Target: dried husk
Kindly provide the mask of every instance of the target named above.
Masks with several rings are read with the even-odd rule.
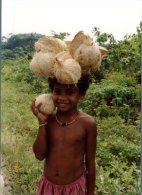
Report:
[[[38,57],[35,53],[29,65],[31,71],[34,73],[39,76],[45,76],[43,72],[42,72],[38,63]]]
[[[65,42],[67,46],[67,51],[70,47],[71,41],[65,41]]]
[[[52,52],[56,54],[67,49],[67,45],[66,44],[63,40],[56,38],[50,38],[46,37],[44,38],[40,38],[35,44],[35,50],[38,52],[42,51],[43,52]]]
[[[76,84],[82,75],[89,74],[99,68],[101,64],[102,59],[106,56],[108,51],[103,47],[95,45],[93,42],[93,38],[90,38],[90,36],[82,31],[81,31],[77,33],[72,41],[63,41],[57,38],[49,38],[47,37],[41,38],[35,43],[35,47],[36,51],[30,63],[30,69],[36,74],[40,76],[49,77],[56,77],[59,82],[65,84]]]
[[[55,59],[55,53],[51,52],[36,52],[33,57],[33,58],[30,63],[30,69],[36,74],[40,76],[51,77],[55,76],[53,75],[54,71],[54,65],[56,60]]]
[[[61,52],[56,55],[56,59],[61,63],[62,61],[62,64],[65,60],[69,59],[72,59],[72,57],[70,53],[68,52],[70,51],[63,51]]]
[[[59,82],[63,84],[76,84],[80,78],[81,76],[81,68],[78,62],[74,59],[73,59],[69,53],[70,52],[63,52],[59,53],[56,57],[56,61],[54,70],[54,74],[58,81]]]
[[[108,54],[108,50],[105,48],[101,46],[99,46],[99,51],[100,49],[102,59],[106,57]]]
[[[83,31],[79,31],[75,36],[73,40],[71,41],[70,45],[69,50],[73,58],[74,58],[74,54],[81,44],[92,45],[93,44],[93,40],[92,37],[91,39],[89,35],[84,33]]]
[[[55,109],[55,106],[53,102],[52,95],[50,94],[42,94],[37,97],[35,102],[35,106],[38,106],[40,104],[42,105],[39,107],[39,111],[46,115],[49,115],[53,113]]]
[[[81,44],[79,48],[76,51],[74,55],[74,59],[79,63],[82,69],[82,73],[83,75],[85,74],[89,74],[93,71],[97,69],[98,69],[101,64],[101,53],[98,46],[93,45],[89,46],[85,45],[86,44]]]

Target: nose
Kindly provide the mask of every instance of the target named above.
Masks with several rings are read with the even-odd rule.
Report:
[[[58,101],[62,102],[66,102],[67,100],[67,95],[65,93],[61,93],[58,97]]]
[[[67,99],[66,95],[62,94],[60,95],[59,95],[58,99],[61,100],[66,100]]]

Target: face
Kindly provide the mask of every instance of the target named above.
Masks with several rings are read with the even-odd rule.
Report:
[[[79,93],[79,89],[74,85],[70,85],[60,84],[58,83],[54,85],[53,94],[53,99],[55,106],[59,109],[57,110],[65,112],[68,111],[73,110],[77,108],[77,105],[79,101],[79,100],[84,96]]]

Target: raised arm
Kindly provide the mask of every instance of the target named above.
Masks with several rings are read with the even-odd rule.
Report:
[[[90,118],[87,122],[87,129],[86,146],[86,156],[85,161],[86,165],[87,177],[86,175],[87,179],[87,195],[95,195],[95,188],[96,172],[96,167],[95,162],[96,150],[97,134],[97,128],[96,123],[93,118]]]
[[[39,127],[36,139],[33,145],[33,151],[35,155],[35,157],[39,160],[43,160],[47,155],[48,148],[47,137],[47,125],[48,117],[50,116],[42,114],[39,110],[40,105],[37,107],[35,107],[35,101],[33,101],[31,107],[31,109],[33,113],[37,118],[39,123]]]

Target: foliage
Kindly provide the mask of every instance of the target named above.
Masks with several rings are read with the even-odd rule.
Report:
[[[51,33],[52,37],[58,38],[62,40],[64,40],[67,36],[71,35],[67,32],[56,33],[56,32],[52,30]]]
[[[88,90],[85,98],[80,103],[79,108],[96,118],[98,131],[96,161],[97,167],[96,190],[98,195],[103,195],[107,194],[114,195],[136,195],[140,193],[139,179],[140,173],[140,88],[141,73],[139,68],[140,62],[140,44],[142,28],[142,22],[137,29],[137,35],[125,36],[124,40],[116,41],[112,35],[105,33],[101,33],[98,28],[94,28],[94,35],[98,43],[108,49],[109,53],[108,57],[104,59],[102,65],[99,70],[92,74],[92,83]],[[27,49],[26,54],[26,47],[28,40],[23,41],[18,37],[12,36],[10,41],[3,37],[2,43],[3,45],[3,54],[7,59],[2,59],[2,125],[3,132],[2,141],[3,154],[7,169],[6,174],[10,179],[9,184],[12,188],[12,194],[23,194],[34,195],[37,186],[38,178],[42,171],[43,163],[36,161],[32,151],[32,145],[35,139],[37,132],[37,122],[30,110],[31,101],[40,93],[48,92],[47,78],[37,76],[29,70],[30,54],[32,57],[32,50]],[[69,34],[61,33],[58,34],[53,31],[53,36],[64,38]],[[16,48],[11,46],[15,40]],[[9,45],[7,48],[7,42]]]
[[[80,106],[84,108],[84,110],[92,115],[102,118],[111,116],[120,115],[124,120],[125,118],[125,122],[130,122],[130,120],[133,122],[137,120],[137,116],[136,111],[137,113],[140,109],[140,90],[139,85],[138,85],[136,80],[134,80],[130,77],[129,77],[124,74],[116,73],[118,72],[114,73],[110,75],[108,75],[107,79],[103,79],[100,83],[92,83],[88,91],[85,99],[81,102]]]
[[[8,185],[10,185],[12,189],[12,192],[8,194],[19,194],[35,195],[35,189],[37,185],[38,178],[41,173],[41,163],[37,162],[32,151],[32,144],[36,135],[37,130],[36,128],[37,124],[36,120],[30,111],[30,107],[31,101],[35,96],[34,94],[31,95],[27,93],[19,91],[19,89],[21,86],[21,82],[13,83],[13,85],[7,80],[4,82],[2,82],[2,92],[3,96],[2,101],[2,111],[3,115],[2,124],[2,155],[4,156],[6,167],[5,172],[6,176],[5,180],[9,178]]]
[[[3,96],[2,101],[2,110],[3,116],[2,121],[3,137],[2,142],[3,154],[7,165],[7,174],[11,179],[8,184],[12,186],[13,194],[23,194],[34,195],[39,177],[42,172],[43,162],[38,162],[35,158],[32,152],[32,145],[36,136],[37,130],[37,122],[36,120],[30,111],[30,106],[31,100],[38,94],[26,93],[27,84],[22,82],[14,82],[3,78],[2,85],[2,92]],[[139,178],[140,172],[139,168],[140,156],[140,134],[138,126],[134,126],[131,124],[126,124],[124,120],[121,116],[115,115],[117,116],[105,117],[101,119],[98,117],[96,118],[97,122],[98,130],[97,153],[96,159],[97,167],[97,179],[96,183],[97,195],[110,194],[122,194],[135,195],[139,194]],[[24,92],[19,89],[25,88]]]
[[[2,51],[2,58],[15,58],[26,55],[29,55],[29,59],[33,53],[34,49],[34,43],[40,38],[44,36],[44,35],[39,34],[35,33],[31,33],[29,34],[15,34],[17,35],[12,34],[9,38],[5,39],[2,39],[2,47],[1,45]]]
[[[99,28],[95,27],[93,28],[92,33],[93,33],[96,40],[99,44],[100,45],[106,47],[108,50],[108,55],[107,59],[103,62],[100,70],[103,72],[105,70],[113,71],[117,71],[123,73],[124,71],[128,73],[131,73],[139,71],[141,62],[141,41],[142,27],[142,23],[141,21],[138,28],[137,26],[137,34],[130,35],[126,35],[124,38],[124,40],[118,41],[117,42],[112,34],[102,33],[100,32]]]
[[[97,156],[97,190],[98,194],[135,194],[139,194],[139,182],[138,177],[139,179],[140,170],[138,170],[140,159],[140,147],[139,149],[140,141],[140,135],[139,130],[136,126],[135,128],[131,125],[126,125],[121,117],[117,116],[112,117],[101,119],[103,120],[98,120],[98,133]],[[133,186],[138,186],[134,188]]]
[[[39,38],[44,37],[45,37],[45,35],[34,33],[29,33],[25,34],[15,34],[17,35],[11,34],[10,38],[2,37],[2,46],[1,44],[2,52],[2,56],[3,60],[4,58],[6,59],[8,58],[13,59],[21,57],[28,56],[28,59],[31,59],[34,52],[34,44]],[[58,38],[63,40],[64,39],[68,36],[70,35],[70,34],[66,32],[56,33],[55,31],[51,31],[51,37],[53,37]]]
[[[98,166],[97,169],[97,182],[95,182],[99,185],[96,185],[97,191],[97,195],[108,195],[106,194],[115,195],[125,195],[123,194],[132,195],[136,195],[140,194],[140,190],[139,185],[140,182],[139,177],[140,172],[141,171],[137,170],[137,166],[134,163],[130,168],[127,164],[127,163],[121,161],[117,158],[115,159],[111,159],[111,166],[105,170],[104,169],[102,166]]]
[[[26,89],[25,87],[21,88],[22,91],[28,93],[39,93],[48,92],[48,89],[47,78],[43,77],[40,77],[36,75],[30,70],[29,65],[29,61],[26,56],[23,58],[19,58],[15,60],[2,60],[2,64],[4,79],[7,80],[17,82],[22,82],[22,83],[27,85]],[[15,74],[10,74],[13,72]]]

